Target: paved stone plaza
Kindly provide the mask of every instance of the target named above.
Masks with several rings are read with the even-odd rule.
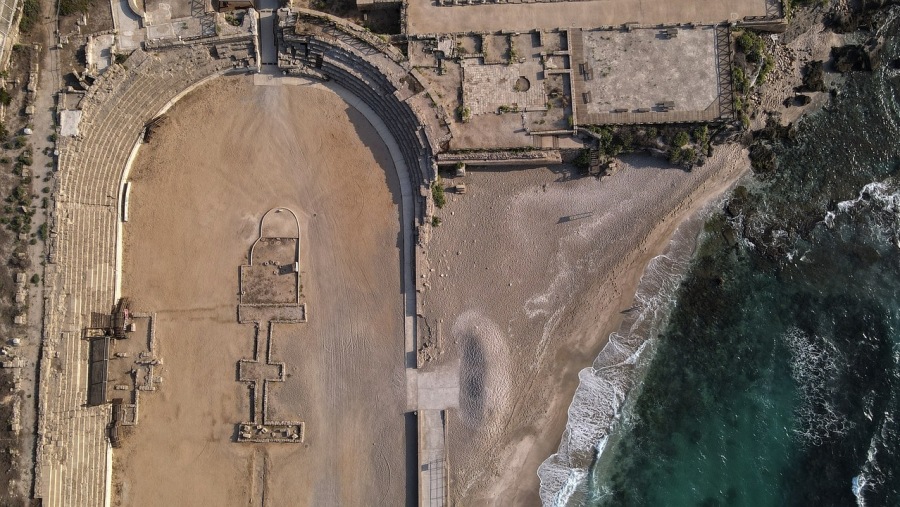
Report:
[[[504,64],[489,65],[467,64],[463,66],[463,100],[474,115],[489,113],[497,113],[499,108],[505,107],[517,110],[545,107],[547,96],[544,90],[541,65],[533,60],[522,64],[502,65]]]
[[[631,111],[639,109],[654,109],[660,103],[674,101],[673,111],[703,111],[717,99],[719,86],[716,60],[715,31],[709,26],[690,29],[679,29],[675,38],[668,38],[661,29],[646,29],[627,31],[583,31],[585,60],[591,64],[592,79],[585,78],[584,86],[592,98],[585,108],[587,113],[605,113],[620,109]]]
[[[687,22],[710,24],[731,20],[737,21],[747,17],[772,15],[773,11],[770,1],[764,0],[727,0],[715,2],[699,2],[692,0],[649,1],[633,0],[592,0],[567,2],[515,3],[490,3],[467,5],[442,5],[432,0],[409,0],[407,14],[407,33],[413,35],[417,34],[544,30],[563,28],[588,28],[636,23],[647,25],[688,23]]]

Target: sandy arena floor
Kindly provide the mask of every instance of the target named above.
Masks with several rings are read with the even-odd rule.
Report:
[[[123,295],[131,297],[135,310],[156,312],[163,381],[160,391],[142,395],[139,425],[114,454],[114,504],[147,506],[196,505],[234,506],[287,505],[403,505],[403,498],[415,498],[414,482],[407,481],[407,453],[415,453],[415,441],[407,442],[407,423],[403,414],[405,399],[399,232],[399,186],[385,145],[362,115],[329,91],[307,86],[254,86],[251,77],[218,78],[184,98],[168,112],[169,120],[141,150],[131,173],[130,220],[125,227]],[[248,419],[251,408],[247,387],[237,381],[237,360],[252,356],[253,328],[236,323],[238,265],[245,263],[263,213],[276,206],[290,207],[301,220],[301,281],[310,316],[307,324],[277,326],[273,360],[286,362],[287,381],[270,391],[270,419],[306,421],[305,444],[235,444],[235,424]]]

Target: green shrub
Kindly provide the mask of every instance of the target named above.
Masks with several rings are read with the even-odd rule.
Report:
[[[471,110],[468,106],[460,105],[457,109],[457,114],[460,120],[464,123],[468,123],[471,119],[472,115]]]
[[[14,150],[19,149],[25,146],[27,139],[23,136],[17,136],[8,140],[4,143],[3,147],[8,150]]]
[[[755,63],[762,61],[764,53],[765,47],[764,43],[761,37],[757,34],[748,30],[744,30],[736,41],[737,49],[744,53],[748,61]]]
[[[22,16],[19,27],[21,32],[27,33],[39,22],[40,16],[40,4],[39,0],[24,0]]]
[[[17,157],[16,161],[26,167],[32,165],[33,163],[32,153],[30,149],[26,149]]]
[[[692,165],[698,160],[698,154],[693,148],[687,147],[681,147],[677,148],[672,148],[669,153],[669,162],[674,165]]]
[[[771,71],[774,67],[774,59],[770,56],[766,55],[764,59],[759,73],[758,82],[760,84],[764,83],[767,76]]]
[[[749,90],[749,80],[745,74],[742,68],[738,67],[734,67],[732,71],[732,76],[734,89],[737,93],[742,94],[746,94]]]
[[[693,139],[696,144],[703,148],[707,148],[709,141],[709,136],[708,127],[705,125],[697,128],[693,131]]]
[[[445,191],[439,179],[432,184],[432,195],[434,203],[437,208],[443,208],[446,203]]]
[[[610,156],[614,157],[626,152],[632,151],[633,136],[631,131],[627,129],[614,130],[610,127],[592,127],[589,129],[599,137],[599,145],[598,150],[601,156]]]
[[[686,145],[690,142],[690,138],[687,132],[682,130],[677,132],[677,134],[673,137],[672,144],[673,148],[680,148]]]
[[[587,170],[590,165],[590,149],[583,149],[579,154],[574,160],[573,163],[575,167],[581,170]]]
[[[58,9],[60,16],[66,16],[83,13],[87,13],[91,4],[91,0],[59,0]]]
[[[31,196],[29,188],[29,183],[21,183],[14,188],[11,195],[7,198],[7,202],[11,203],[16,206],[22,206],[27,207],[31,205],[32,196]]]

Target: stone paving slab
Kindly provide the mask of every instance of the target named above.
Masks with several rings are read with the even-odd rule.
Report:
[[[708,26],[691,29],[679,29],[675,38],[667,38],[660,29],[641,29],[628,32],[603,30],[584,31],[584,62],[572,62],[576,66],[586,62],[591,66],[592,79],[584,78],[584,87],[591,95],[591,101],[581,109],[588,113],[608,113],[618,109],[630,111],[643,108],[652,109],[662,102],[674,101],[674,111],[703,111],[718,98],[718,80],[715,30]]]
[[[547,97],[543,85],[543,79],[539,79],[543,72],[539,62],[530,61],[526,63],[483,65],[468,63],[463,64],[463,103],[470,108],[473,115],[496,113],[501,106],[518,106],[519,110],[545,107]],[[516,84],[520,77],[524,77],[529,85],[527,91],[517,91]]]
[[[689,23],[712,24],[749,17],[770,15],[768,0],[655,0],[597,0],[539,3],[494,3],[474,5],[443,6],[432,0],[409,0],[407,11],[407,33],[411,35],[447,33],[546,30],[560,28],[590,28],[606,26],[620,26],[627,23],[636,23],[647,25]]]

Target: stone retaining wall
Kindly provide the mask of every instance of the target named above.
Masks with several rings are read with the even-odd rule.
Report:
[[[486,150],[466,151],[442,153],[437,156],[437,164],[441,166],[455,165],[457,163],[463,163],[471,165],[490,166],[496,166],[513,165],[517,166],[530,165],[553,165],[562,163],[562,158],[559,150],[535,150]]]

